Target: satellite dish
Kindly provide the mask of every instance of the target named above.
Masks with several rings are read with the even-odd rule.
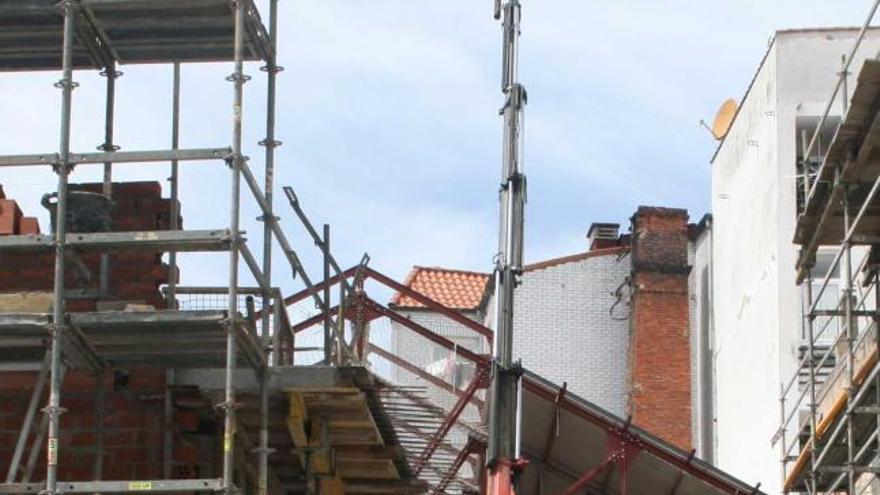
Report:
[[[710,130],[716,140],[722,140],[727,135],[738,109],[737,102],[733,99],[727,99],[720,107],[717,113],[712,126]]]

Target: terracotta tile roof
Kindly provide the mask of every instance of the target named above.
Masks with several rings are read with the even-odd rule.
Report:
[[[479,308],[486,294],[486,289],[491,277],[490,274],[432,267],[415,266],[410,272],[404,285],[450,308],[461,310],[474,310]],[[394,295],[391,306],[406,308],[424,308],[423,304],[399,292]]]

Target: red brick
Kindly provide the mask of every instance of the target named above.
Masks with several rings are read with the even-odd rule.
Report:
[[[113,463],[122,464],[136,464],[154,461],[152,453],[150,449],[129,447],[127,448],[118,448],[110,449],[108,453]]]
[[[14,235],[19,233],[22,214],[16,201],[5,199],[0,199],[0,235]]]
[[[190,432],[198,430],[199,426],[199,415],[194,411],[186,410],[175,411],[174,422],[179,430],[185,432]]]
[[[190,443],[183,443],[179,442],[174,446],[173,453],[173,461],[185,464],[196,465],[199,461],[199,452],[197,447]]]
[[[135,465],[133,468],[133,475],[135,480],[148,480],[161,478],[160,474],[159,465],[156,463],[141,463]]]
[[[20,235],[35,235],[41,233],[39,222],[36,217],[22,217],[19,230]]]
[[[124,447],[134,445],[135,434],[137,430],[123,430],[115,429],[106,432],[104,438],[105,447]]]
[[[691,377],[690,356],[687,239],[687,213],[683,210],[640,207],[633,219],[632,261],[633,265],[633,307],[631,316],[630,371],[630,394],[629,407],[634,423],[687,451],[691,448]]]

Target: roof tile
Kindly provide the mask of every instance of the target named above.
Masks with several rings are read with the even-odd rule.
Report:
[[[478,308],[483,300],[490,277],[490,274],[432,267],[423,267],[417,266],[412,269],[407,278],[405,285],[410,288],[450,308],[462,310],[474,310]],[[391,302],[393,306],[405,308],[425,308],[423,304],[410,297],[398,292],[393,298]]]

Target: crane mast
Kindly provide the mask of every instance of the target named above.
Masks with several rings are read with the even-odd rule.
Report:
[[[493,370],[490,388],[490,402],[487,488],[490,495],[514,494],[514,477],[524,466],[519,450],[520,430],[521,367],[513,359],[514,292],[522,272],[523,258],[524,207],[526,200],[526,178],[522,170],[523,113],[527,98],[526,90],[518,81],[518,43],[520,34],[521,6],[519,0],[495,1],[495,18],[502,20],[503,38],[502,91],[506,100],[500,112],[503,117],[502,177],[500,191],[500,213],[499,244],[495,264],[495,336],[493,346]]]

